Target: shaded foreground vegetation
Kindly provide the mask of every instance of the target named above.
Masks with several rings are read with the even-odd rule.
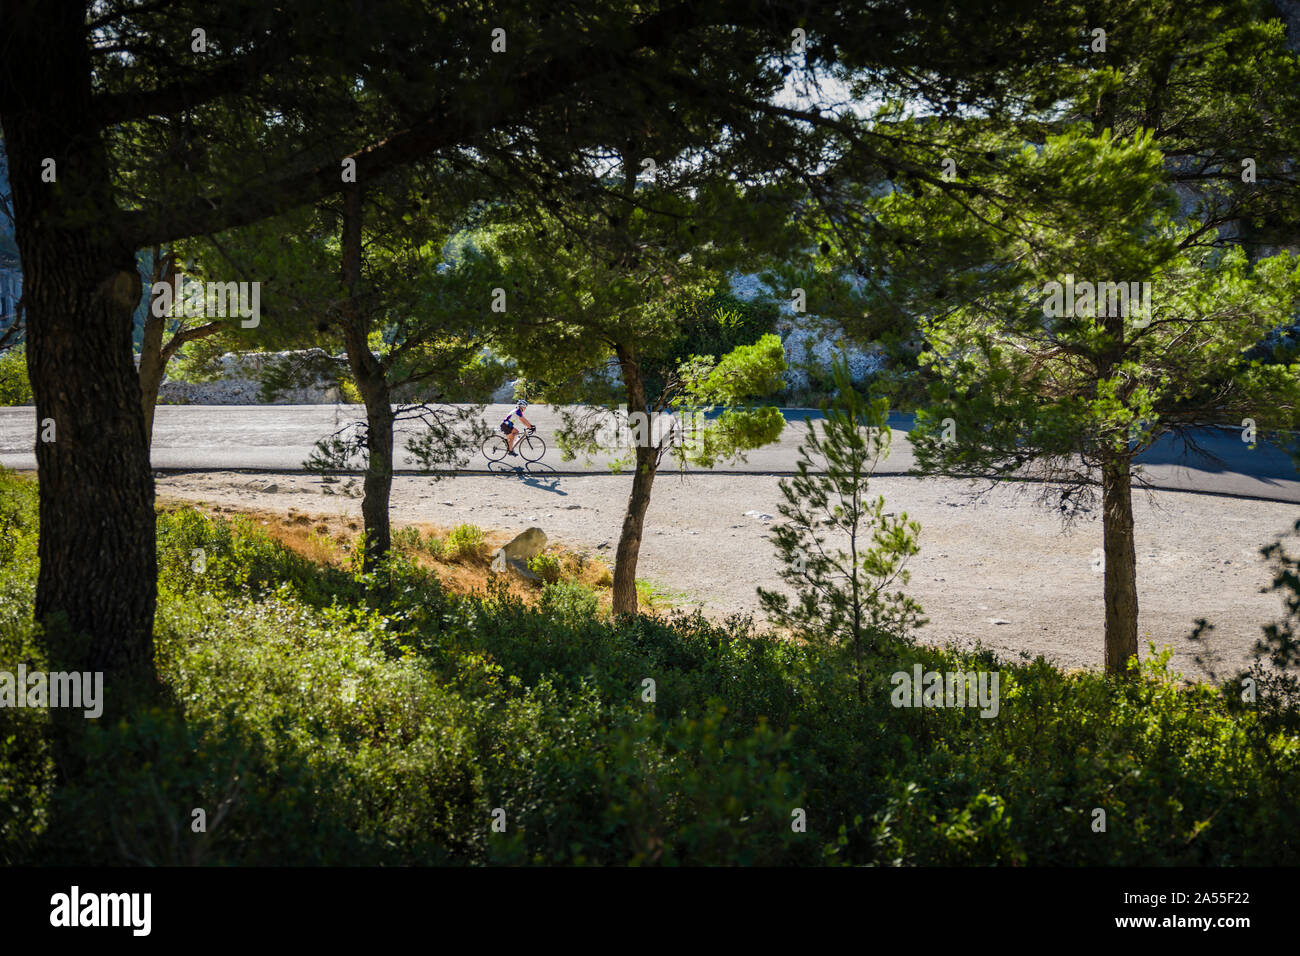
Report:
[[[1295,709],[1241,701],[1237,685],[1180,687],[1157,657],[1131,682],[1089,673],[1065,674],[1042,661],[1013,664],[881,639],[872,650],[863,699],[842,650],[778,640],[735,618],[719,625],[700,617],[607,619],[584,584],[558,577],[531,607],[501,588],[468,597],[444,590],[434,573],[399,553],[372,575],[307,559],[277,543],[260,527],[185,510],[159,515],[159,610],[156,633],[163,702],[127,708],[125,718],[83,723],[83,766],[61,765],[48,711],[0,707],[0,859],[5,863],[293,864],[622,863],[761,864],[1283,864],[1300,862],[1300,726]],[[0,472],[0,670],[46,669],[45,641],[31,618],[36,569],[36,488]],[[1000,670],[999,716],[983,720],[975,710],[893,708],[890,675],[917,663],[927,670]],[[206,811],[206,833],[192,830],[195,808]],[[806,813],[806,832],[791,827],[796,809]],[[1106,811],[1106,832],[1094,830],[1096,808]]]

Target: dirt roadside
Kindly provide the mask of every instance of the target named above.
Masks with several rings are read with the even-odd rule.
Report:
[[[1095,566],[1102,532],[1096,512],[1084,516],[1065,534],[1058,514],[1036,505],[1034,486],[1004,485],[975,500],[967,482],[886,476],[872,481],[872,493],[885,495],[887,512],[905,512],[922,525],[920,554],[912,559],[910,592],[922,605],[929,620],[919,636],[932,644],[983,645],[1007,655],[1043,655],[1065,667],[1099,667],[1102,659],[1102,578]],[[1135,494],[1141,642],[1174,647],[1173,667],[1191,678],[1205,674],[1193,657],[1208,652],[1217,670],[1228,671],[1247,662],[1262,625],[1281,616],[1280,596],[1261,592],[1272,576],[1257,550],[1287,530],[1297,517],[1295,505],[1165,491]],[[760,475],[693,475],[681,480],[675,473],[656,480],[637,576],[684,594],[681,604],[701,604],[709,614],[759,613],[754,587],[780,588],[778,561],[767,537],[780,501],[777,477]],[[442,480],[404,476],[395,478],[392,502],[394,524],[426,524],[447,528],[463,521],[510,534],[535,524],[567,548],[613,557],[630,483],[630,476],[550,476],[471,476]],[[157,484],[161,498],[314,515],[360,515],[360,502],[314,476],[210,472],[159,476]],[[1202,648],[1187,638],[1200,616],[1217,626]]]

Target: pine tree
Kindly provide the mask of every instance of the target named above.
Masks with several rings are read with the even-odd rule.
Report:
[[[887,399],[866,400],[852,385],[846,360],[841,357],[834,363],[835,401],[821,405],[824,417],[820,430],[809,419],[794,478],[779,482],[785,502],[777,508],[785,520],[774,528],[772,539],[785,566],[781,578],[797,592],[794,603],[784,594],[758,589],[760,604],[773,622],[810,641],[847,645],[852,652],[860,700],[865,696],[864,659],[882,636],[905,637],[908,631],[924,623],[920,605],[900,590],[909,581],[906,560],[918,552],[919,523],[885,513],[884,497],[868,498],[869,482],[879,462],[888,455],[890,444]]]

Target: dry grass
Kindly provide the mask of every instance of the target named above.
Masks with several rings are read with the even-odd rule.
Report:
[[[204,513],[227,518],[242,517],[261,525],[276,542],[318,564],[345,567],[362,529],[357,518],[335,515],[308,515],[291,508],[287,515],[264,509],[230,507],[180,499],[160,498],[157,507],[161,511],[173,511],[192,507]],[[485,543],[479,553],[451,558],[431,555],[423,550],[404,550],[405,555],[418,565],[433,570],[446,590],[458,594],[485,594],[492,573],[489,568],[492,554],[514,536],[509,533],[485,530]],[[604,607],[610,604],[611,571],[602,559],[586,557],[552,543],[544,552],[559,558],[563,578],[577,581],[599,593]],[[523,580],[512,574],[509,578],[509,592],[525,603],[535,603],[540,593],[540,586]],[[393,524],[393,531],[406,527],[417,528],[423,540],[433,536],[444,541],[452,528],[421,523],[410,525]]]

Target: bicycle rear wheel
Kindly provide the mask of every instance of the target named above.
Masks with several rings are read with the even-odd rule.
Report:
[[[523,438],[517,443],[516,447],[521,456],[527,461],[536,462],[544,455],[546,448],[544,440],[535,435],[530,435]]]
[[[498,434],[491,436],[484,441],[482,448],[483,454],[489,461],[494,462],[503,460],[506,456],[508,451],[508,446],[505,438]]]

